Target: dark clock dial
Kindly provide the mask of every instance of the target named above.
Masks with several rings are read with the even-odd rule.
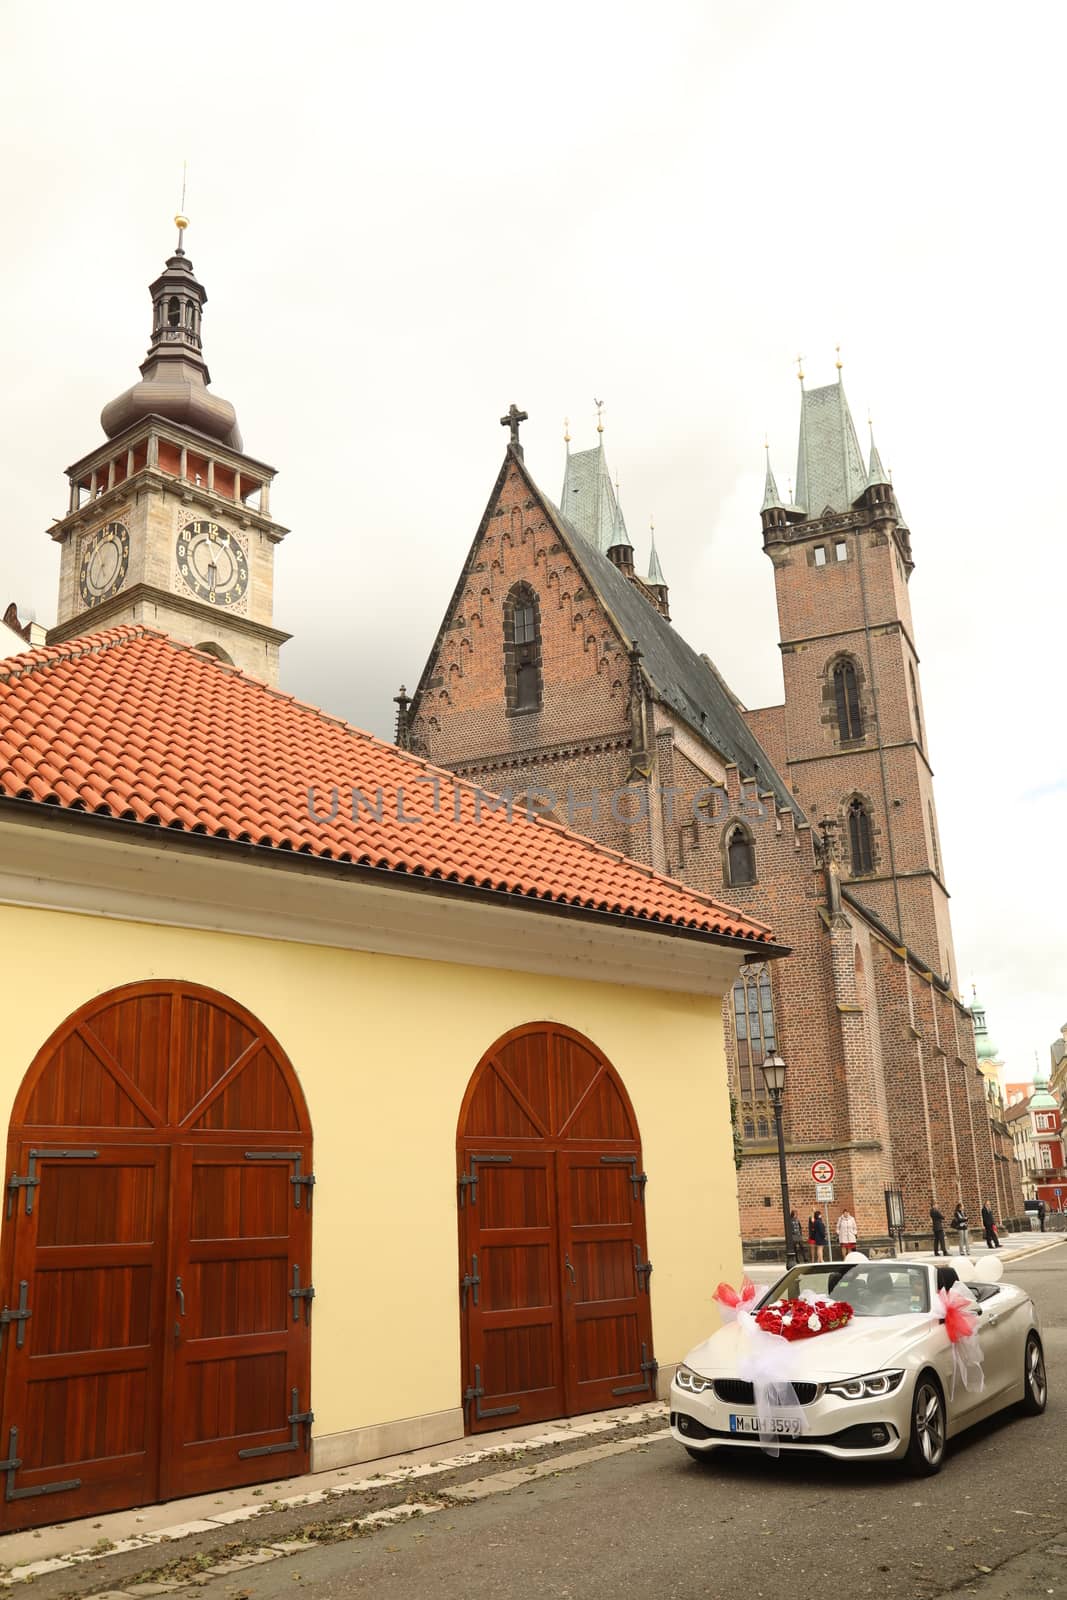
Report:
[[[231,606],[245,594],[249,579],[248,563],[244,550],[234,534],[210,520],[198,520],[187,523],[178,535],[176,549],[178,569],[185,584],[199,598],[219,607]]]
[[[127,575],[129,560],[129,534],[125,525],[117,521],[111,521],[98,528],[88,537],[83,548],[79,578],[81,596],[86,606],[92,606],[111,597],[121,589]]]

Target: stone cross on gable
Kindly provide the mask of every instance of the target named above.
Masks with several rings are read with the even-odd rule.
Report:
[[[509,446],[522,458],[523,450],[519,438],[519,424],[529,419],[526,411],[520,411],[514,403],[512,403],[507,414],[500,418],[501,425],[510,427]]]

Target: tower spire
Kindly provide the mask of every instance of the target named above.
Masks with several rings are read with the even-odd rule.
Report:
[[[148,288],[153,306],[150,345],[140,369],[143,380],[104,407],[100,423],[109,438],[153,412],[176,423],[185,424],[240,451],[243,445],[233,405],[209,391],[210,373],[203,355],[201,333],[203,312],[208,296],[184,250],[184,234],[189,222],[183,211],[173,218],[178,230],[178,244],[161,273]]]
[[[770,462],[769,451],[769,443],[765,438],[764,445],[766,455],[765,492],[761,510],[785,509],[784,504],[781,500]]]
[[[869,488],[875,485],[883,485],[890,486],[891,480],[884,470],[874,438],[872,420],[868,415],[868,424],[870,440],[869,463],[865,487]]]

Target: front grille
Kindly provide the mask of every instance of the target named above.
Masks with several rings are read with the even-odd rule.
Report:
[[[715,1380],[713,1386],[716,1397],[723,1403],[744,1406],[752,1406],[756,1403],[753,1384],[745,1380],[724,1378]],[[809,1405],[817,1398],[818,1386],[812,1383],[800,1382],[793,1385],[798,1403],[802,1405]]]

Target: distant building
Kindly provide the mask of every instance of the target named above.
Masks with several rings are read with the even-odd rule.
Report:
[[[1043,1200],[1050,1211],[1067,1211],[1067,1162],[1065,1158],[1062,1109],[1059,1102],[1050,1091],[1048,1079],[1038,1075],[1033,1091],[1026,1099],[1019,1099],[1006,1110],[1005,1120],[1011,1131],[1015,1158],[1019,1164],[1021,1188],[1026,1199]]]

